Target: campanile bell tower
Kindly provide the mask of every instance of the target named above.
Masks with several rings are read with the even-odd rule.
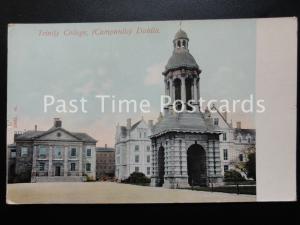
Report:
[[[171,102],[173,103],[175,101],[177,111],[182,111],[191,110],[191,107],[187,104],[190,100],[190,104],[195,106],[199,112],[199,102],[200,97],[199,80],[199,76],[201,71],[193,56],[189,52],[189,39],[187,35],[184,31],[180,29],[176,34],[173,41],[173,46],[174,48],[173,53],[168,62],[163,73],[164,77],[165,85],[165,95],[171,96]],[[165,108],[172,111],[172,104]],[[183,105],[181,104],[183,101]]]
[[[164,114],[160,119],[153,127],[151,139],[152,149],[152,169],[151,186],[163,186],[169,188],[176,188],[194,186],[206,186],[212,181],[216,185],[222,182],[219,143],[220,128],[212,123],[212,121],[204,116],[199,107],[200,92],[199,77],[201,71],[193,56],[189,53],[189,39],[186,33],[180,28],[173,40],[173,51],[162,74],[164,78],[165,88],[165,94],[171,98],[171,103],[165,107]],[[173,101],[176,108],[176,110],[173,109]]]

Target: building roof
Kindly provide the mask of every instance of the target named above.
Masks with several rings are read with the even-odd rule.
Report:
[[[174,40],[179,39],[187,39],[188,41],[188,37],[186,32],[181,29],[179,29],[177,33],[176,32]]]
[[[154,136],[158,136],[165,133],[170,132],[176,132],[199,133],[222,133],[221,129],[217,126],[213,125],[209,120],[205,118],[203,114],[200,112],[191,113],[187,112],[182,112],[184,113],[179,113],[173,114],[169,113],[164,116],[161,121],[154,125],[152,132],[152,137]]]
[[[132,124],[131,130],[133,130],[140,124],[142,120],[141,120],[137,122],[133,125]]]
[[[246,137],[248,134],[252,136],[255,136],[256,134],[256,129],[241,129],[235,128],[234,131],[234,138],[235,140],[240,133],[242,137],[245,138],[246,138]]]
[[[86,133],[72,132],[67,131],[61,127],[55,128],[53,128],[53,127],[46,131],[40,131],[30,130],[16,136],[15,140],[18,141],[25,141],[34,140],[42,136],[52,132],[56,130],[62,130],[70,134],[75,137],[80,141],[87,142],[97,142],[97,140],[96,140],[87,134]]]
[[[108,147],[96,147],[96,152],[113,152],[116,150],[114,148]]]
[[[188,49],[186,48],[177,48],[175,47],[171,57],[169,59],[166,66],[165,65],[165,70],[163,73],[164,75],[168,73],[170,70],[174,70],[183,68],[190,69],[194,69],[198,71],[199,74],[201,72],[197,63],[193,56],[190,54]],[[177,39],[185,39],[189,40],[187,35],[184,31],[180,29],[176,34],[174,40],[174,41]]]
[[[199,71],[200,73],[199,67],[194,58],[189,52],[188,50],[183,48],[178,48],[180,49],[174,49],[172,56],[169,59],[166,66],[165,67],[165,71],[162,73],[167,75],[168,71],[182,68],[191,69],[195,69]]]

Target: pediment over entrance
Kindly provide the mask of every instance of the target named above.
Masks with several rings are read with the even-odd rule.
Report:
[[[49,140],[60,141],[58,140],[67,141],[80,141],[80,139],[79,139],[67,131],[61,128],[60,129],[56,129],[51,131],[51,130],[38,137],[37,140]]]

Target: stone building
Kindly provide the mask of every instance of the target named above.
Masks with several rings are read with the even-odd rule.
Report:
[[[152,119],[147,123],[143,119],[139,121],[133,125],[131,125],[131,119],[127,119],[127,125],[123,126],[117,125],[116,131],[115,142],[115,146],[116,152],[115,156],[116,168],[115,175],[118,180],[123,180],[129,177],[131,173],[136,172],[141,172],[150,178],[151,174],[151,142],[149,137],[151,134],[151,128],[153,125]]]
[[[172,100],[172,104],[176,100],[182,100],[183,104],[177,104],[175,109],[183,111],[179,113],[175,112],[172,105],[165,107],[164,111],[164,115],[153,128],[151,137],[152,151],[152,169],[151,186],[163,186],[169,188],[196,186],[206,186],[211,182],[216,184],[221,184],[223,180],[221,168],[221,163],[219,145],[219,136],[222,132],[218,126],[214,124],[211,118],[207,118],[200,110],[199,104],[200,92],[200,76],[201,71],[193,56],[189,53],[189,39],[186,33],[180,29],[176,34],[172,44],[174,48],[173,53],[168,62],[163,73],[165,88],[165,95],[170,96]],[[197,108],[195,112],[189,112],[193,107]],[[190,100],[194,102],[190,106],[187,104]]]
[[[222,113],[218,111],[216,107],[213,107],[216,112],[212,113],[206,112],[207,116],[212,118],[213,122],[218,125],[222,129],[222,133],[219,138],[220,145],[222,175],[229,170],[237,170],[235,164],[239,162],[243,162],[247,161],[247,151],[255,146],[256,142],[256,129],[243,129],[240,121],[236,122],[236,127],[233,127],[232,122],[228,122],[226,111]],[[242,175],[246,175],[242,173]]]
[[[114,148],[110,148],[105,145],[105,147],[96,147],[96,175],[97,179],[101,178],[103,176],[108,176],[113,177],[115,174],[115,150]]]
[[[7,148],[7,182],[9,183],[13,183],[15,179],[15,175],[16,157],[16,145],[14,144],[9,144]]]
[[[46,131],[38,131],[36,125],[35,130],[15,134],[16,156],[16,164],[15,168],[16,182],[36,182],[59,181],[82,181],[86,179],[96,180],[96,154],[95,149],[97,141],[85,133],[72,132],[68,131],[62,127],[62,120],[55,118],[53,127]]]

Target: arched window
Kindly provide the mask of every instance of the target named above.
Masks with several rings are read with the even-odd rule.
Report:
[[[174,80],[175,94],[175,100],[181,100],[181,80],[177,78],[177,79]],[[179,105],[176,105],[176,109],[179,110],[181,109],[181,104],[177,104]]]
[[[182,43],[183,47],[186,47],[186,41],[184,39]]]
[[[181,47],[181,43],[179,39],[177,42],[177,46],[180,48]]]
[[[192,80],[191,78],[187,78],[185,81],[186,93],[186,102],[187,102],[192,99]],[[187,105],[187,110],[191,110],[191,107]]]

